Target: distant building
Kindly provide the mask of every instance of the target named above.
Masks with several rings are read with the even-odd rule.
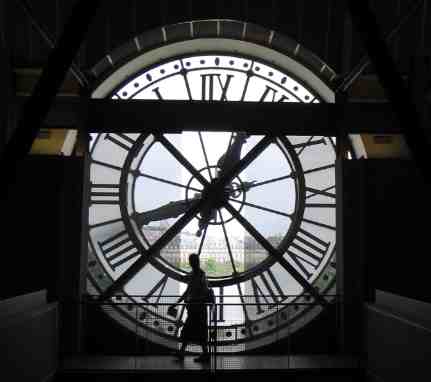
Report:
[[[268,253],[257,241],[254,237],[249,235],[245,235],[244,240],[244,268],[249,269],[260,263],[266,259],[268,255]],[[274,235],[266,238],[269,243],[276,248],[277,248],[283,239],[283,235]]]
[[[253,236],[247,234],[242,237],[229,236],[229,242],[233,258],[236,264],[244,264],[244,269],[249,269],[265,260],[268,255],[267,251],[259,244]],[[192,253],[198,251],[201,239],[192,233],[181,233],[174,238],[161,252],[161,256],[172,264],[178,266],[188,262],[188,256]],[[200,257],[202,261],[206,261],[210,258],[215,260],[218,263],[223,263],[230,262],[230,258],[225,239],[223,236],[212,236],[208,235],[205,239],[204,245],[201,251]],[[142,231],[149,242],[153,243],[157,240],[166,232],[169,227],[168,223],[162,222],[159,226],[145,226]],[[282,234],[267,237],[267,239],[274,247],[278,247],[283,238]]]

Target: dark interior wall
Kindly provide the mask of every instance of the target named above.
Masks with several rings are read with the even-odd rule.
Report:
[[[80,262],[72,260],[79,257],[81,241],[80,236],[82,196],[83,163],[82,158],[41,156],[28,156],[19,166],[16,182],[10,185],[7,198],[2,201],[1,213],[3,230],[2,273],[0,292],[0,299],[47,288],[49,300],[59,299],[62,294],[70,295],[66,290],[73,287],[74,280],[78,280],[76,265]],[[60,267],[62,263],[66,268]]]
[[[381,311],[383,311],[390,315],[398,317],[413,324],[418,325],[431,331],[431,304],[426,302],[404,297],[387,292],[386,292],[377,289],[375,302],[372,306]]]
[[[411,379],[413,370],[415,375],[429,375],[431,368],[429,361],[431,354],[431,304],[385,292],[377,290],[375,304],[366,304],[364,308],[365,327],[364,344],[366,351],[365,364],[368,374],[376,376],[378,381],[403,381]],[[408,343],[408,351],[405,350]]]
[[[362,216],[363,236],[364,243],[358,242],[362,246],[366,260],[366,267],[371,285],[377,289],[431,303],[431,293],[429,285],[429,275],[430,255],[429,251],[430,237],[430,223],[431,201],[429,197],[429,190],[412,161],[398,159],[376,160],[361,160],[357,175],[361,180],[363,192],[363,203],[359,203],[351,209],[351,219],[354,221]],[[352,242],[358,241],[360,237],[351,237]]]
[[[47,304],[45,290],[37,292],[0,301],[0,336],[1,340],[0,353],[2,380],[26,382],[35,381],[48,381],[58,368],[58,303]]]

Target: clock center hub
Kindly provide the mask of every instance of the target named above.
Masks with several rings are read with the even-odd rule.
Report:
[[[208,210],[195,216],[201,221],[205,220],[206,224],[214,225],[218,225],[222,224],[220,217],[221,212],[225,204],[231,200],[235,200],[234,208],[240,213],[246,201],[246,193],[249,187],[252,182],[243,182],[239,176],[236,176],[230,184],[224,188],[224,191],[210,197],[210,205]],[[201,197],[205,190],[198,193],[196,189],[202,186],[195,176],[192,176],[187,184],[185,195],[186,201],[191,201]],[[219,166],[213,165],[215,166],[207,166],[198,170],[200,174],[204,176],[210,183],[215,183]],[[229,216],[223,218],[223,223],[228,223],[234,219],[229,213]]]

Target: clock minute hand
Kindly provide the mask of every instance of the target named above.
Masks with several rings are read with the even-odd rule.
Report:
[[[240,160],[242,147],[248,138],[248,134],[244,132],[238,132],[235,136],[233,142],[229,147],[225,153],[218,159],[217,166],[220,168],[217,172],[217,177],[222,177],[227,172]],[[197,236],[201,236],[202,232],[208,225],[210,221],[216,218],[217,214],[217,209],[209,204],[202,209],[201,214],[201,218],[199,221],[199,228],[196,234]]]
[[[218,159],[217,165],[220,169],[217,175],[218,177],[222,176],[240,160],[242,147],[245,144],[248,137],[248,134],[244,132],[238,132],[235,136],[233,142],[229,147],[225,153]]]
[[[135,215],[134,219],[140,226],[147,225],[151,222],[165,220],[171,218],[175,218],[183,214],[195,204],[200,199],[200,195],[194,197],[194,199],[190,200],[186,200],[172,201],[158,208],[140,213]]]

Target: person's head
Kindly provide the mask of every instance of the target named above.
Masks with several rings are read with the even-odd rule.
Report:
[[[195,270],[199,269],[200,267],[200,263],[199,256],[197,254],[193,253],[189,255],[189,263],[192,269]]]

